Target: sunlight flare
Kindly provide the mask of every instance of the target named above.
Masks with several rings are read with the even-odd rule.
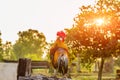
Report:
[[[98,19],[96,19],[95,22],[97,26],[100,26],[104,24],[104,19],[100,18]]]
[[[47,54],[44,50],[43,56],[42,54],[42,58],[45,58]]]

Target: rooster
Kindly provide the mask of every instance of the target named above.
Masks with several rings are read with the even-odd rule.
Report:
[[[59,31],[58,33],[57,31],[57,38],[55,42],[51,48],[50,51],[50,56],[52,65],[54,68],[56,70],[60,73],[64,74],[63,75],[67,74],[68,68],[68,60],[69,62],[68,58],[69,60],[68,55],[68,50],[67,46],[64,42],[65,36],[66,36],[64,32],[63,31]]]

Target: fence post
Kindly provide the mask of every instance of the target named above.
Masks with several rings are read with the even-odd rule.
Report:
[[[31,59],[25,58],[20,58],[18,63],[17,72],[17,80],[19,80],[20,75],[22,77],[27,77],[31,76]]]

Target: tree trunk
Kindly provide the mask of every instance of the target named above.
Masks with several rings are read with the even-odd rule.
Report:
[[[101,59],[101,63],[99,67],[98,78],[98,80],[102,80],[102,72],[104,63],[104,59],[102,57]]]

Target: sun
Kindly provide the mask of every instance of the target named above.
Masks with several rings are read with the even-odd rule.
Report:
[[[104,24],[104,19],[100,18],[98,19],[96,19],[95,22],[97,26],[100,26]]]

